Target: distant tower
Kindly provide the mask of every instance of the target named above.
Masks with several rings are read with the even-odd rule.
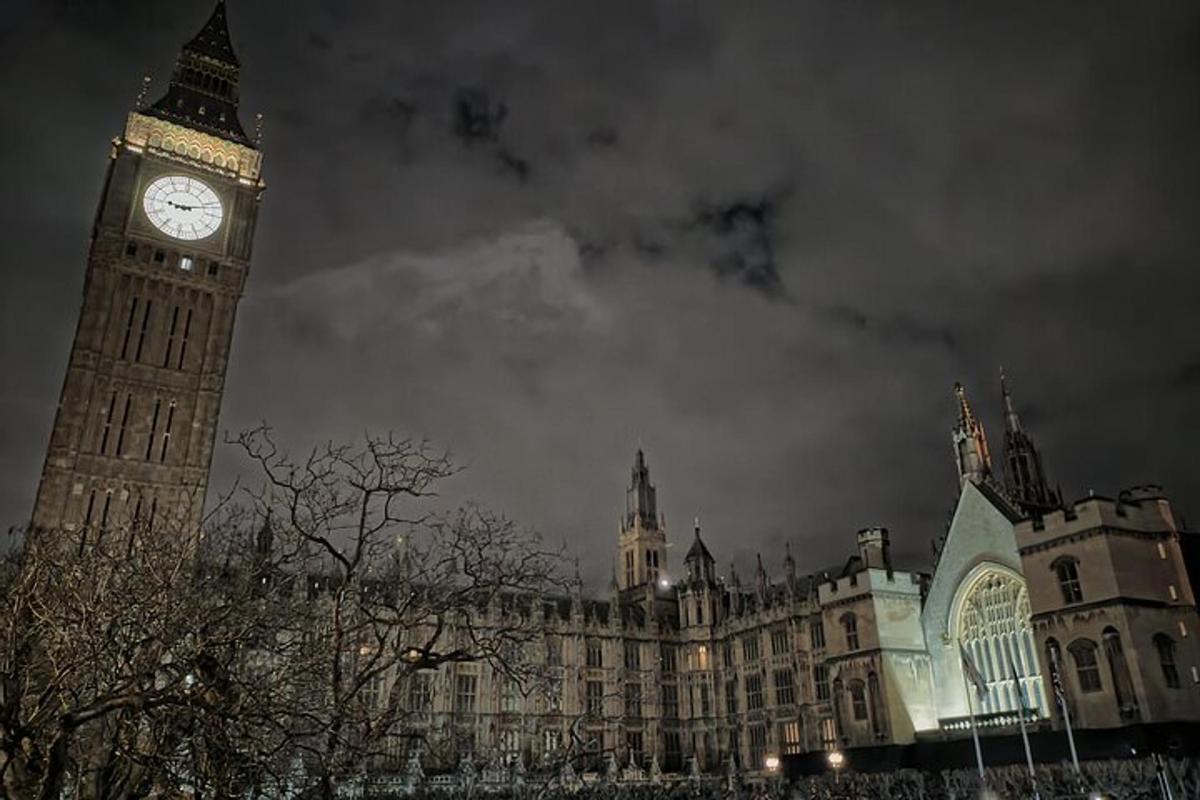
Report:
[[[967,399],[964,387],[956,381],[954,389],[959,406],[959,418],[953,430],[953,440],[960,482],[982,483],[991,477],[991,461],[986,437],[982,423],[975,416]]]
[[[627,491],[626,514],[622,521],[619,537],[620,588],[623,590],[657,580],[660,574],[666,571],[666,539],[665,528],[658,515],[656,503],[656,489],[650,481],[648,469],[643,451],[639,449],[636,454],[630,487]]]
[[[1029,435],[1022,429],[1004,373],[1001,369],[1001,383],[1005,422],[1004,460],[1003,465],[1005,485],[1011,497],[1028,512],[1040,514],[1061,506],[1061,499],[1056,491],[1050,489],[1039,452]]]
[[[77,535],[81,546],[106,534],[138,525],[191,532],[201,520],[237,305],[246,279],[261,194],[261,154],[238,122],[239,63],[231,45],[223,3],[218,3],[200,32],[183,46],[163,98],[130,112],[123,136],[114,140],[102,194],[91,235],[80,314],[32,516],[33,529]]]

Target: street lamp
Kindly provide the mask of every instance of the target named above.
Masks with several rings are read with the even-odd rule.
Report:
[[[840,783],[840,772],[845,765],[846,759],[845,755],[841,751],[835,750],[827,753],[827,761],[830,767],[834,771],[835,777],[835,783]]]
[[[774,773],[778,771],[780,767],[780,759],[776,756],[772,755],[766,757],[764,764],[767,771]]]

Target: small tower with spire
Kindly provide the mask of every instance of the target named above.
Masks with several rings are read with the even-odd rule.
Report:
[[[957,466],[961,485],[970,482],[978,484],[991,478],[991,460],[986,435],[982,424],[974,414],[968,401],[965,390],[961,383],[955,382],[954,390],[959,408],[959,418],[952,432]]]
[[[757,561],[756,565],[755,588],[760,608],[765,605],[769,586],[768,581],[768,577],[762,561],[761,553],[755,555]]]
[[[699,519],[695,520],[693,542],[684,559],[684,566],[686,570],[686,580],[679,585],[679,599],[684,625],[713,625],[717,623],[716,580],[715,560],[702,540]]]
[[[797,586],[796,577],[796,564],[791,551],[790,542],[785,541],[785,557],[783,562],[784,568],[785,580],[789,591],[794,593]]]
[[[715,560],[702,540],[699,518],[697,517],[695,521],[693,542],[686,555],[684,561],[687,577],[690,582],[704,582],[715,583]]]
[[[651,483],[644,453],[640,447],[636,452],[631,479],[631,484],[627,491],[626,512],[622,520],[619,537],[619,586],[623,590],[656,582],[667,571],[665,526],[657,511],[656,487]]]
[[[1003,467],[1005,487],[1012,499],[1029,513],[1041,514],[1061,506],[1061,499],[1057,492],[1050,489],[1039,451],[1030,437],[1022,427],[1002,368],[1000,377],[1005,424]]]

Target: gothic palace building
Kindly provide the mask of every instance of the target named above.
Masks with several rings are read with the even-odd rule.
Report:
[[[953,435],[962,489],[931,576],[893,569],[886,528],[859,530],[856,552],[840,567],[804,574],[788,551],[774,580],[760,561],[746,585],[733,570],[722,578],[697,528],[677,579],[667,579],[666,536],[643,452],[637,452],[618,542],[620,568],[605,599],[561,598],[540,603],[545,664],[553,679],[548,696],[524,698],[482,665],[459,665],[416,678],[408,693],[421,733],[459,738],[452,752],[481,752],[536,763],[560,746],[570,722],[584,718],[585,734],[626,763],[678,771],[692,755],[703,770],[724,770],[731,754],[746,772],[763,771],[768,758],[957,738],[967,734],[969,709],[961,651],[966,650],[986,681],[986,695],[972,708],[984,733],[1013,733],[1023,710],[1030,725],[1044,730],[1062,725],[1051,684],[1059,681],[1076,732],[1135,724],[1200,721],[1200,620],[1182,548],[1186,539],[1167,500],[1152,486],[1065,504],[1047,482],[1038,451],[1020,423],[1007,388],[1003,475],[994,475],[983,425],[975,417],[961,387],[956,387],[960,416]]]
[[[552,682],[545,696],[524,698],[479,664],[459,664],[417,676],[406,690],[417,725],[458,740],[457,752],[519,756],[530,766],[561,744],[573,720],[623,762],[677,771],[693,755],[702,770],[722,769],[732,755],[746,772],[761,770],[766,759],[964,735],[969,704],[960,651],[969,653],[987,684],[977,715],[984,730],[1010,731],[1025,702],[1039,727],[1062,725],[1052,686],[1060,683],[1076,729],[1108,729],[1132,724],[1200,720],[1200,621],[1184,555],[1190,541],[1161,491],[1149,486],[1068,503],[1050,486],[1038,452],[1019,420],[1006,386],[1002,465],[995,470],[984,431],[959,386],[954,446],[962,489],[930,575],[893,569],[887,529],[868,528],[857,533],[857,552],[836,569],[801,570],[789,552],[773,577],[760,561],[753,577],[717,576],[716,562],[697,529],[679,572],[668,572],[666,537],[645,457],[638,451],[618,539],[618,574],[606,598],[562,597],[532,604],[544,631],[539,649]],[[199,33],[183,47],[163,97],[147,105],[142,96],[112,148],[86,267],[82,307],[33,515],[35,529],[101,531],[115,518],[195,524],[202,509],[236,309],[249,267],[254,226],[264,187],[257,136],[247,135],[237,117],[239,63],[230,41],[222,2]]]

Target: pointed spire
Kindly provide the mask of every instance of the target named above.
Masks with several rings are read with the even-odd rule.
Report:
[[[953,429],[953,440],[961,485],[967,482],[980,483],[989,479],[991,475],[991,460],[986,435],[982,424],[973,413],[962,384],[957,381],[953,386],[959,409],[959,418]]]
[[[627,493],[626,526],[632,528],[639,523],[641,527],[650,530],[658,530],[658,517],[656,501],[656,489],[650,481],[648,468],[643,450],[639,447],[636,453],[631,475],[631,483]]]
[[[1041,514],[1061,505],[1061,494],[1051,489],[1039,452],[1032,439],[1021,427],[1013,399],[1007,385],[1005,372],[1001,369],[1001,385],[1005,416],[1005,433],[1003,459],[1003,473],[1005,488],[1011,497],[1026,513]]]
[[[226,6],[224,0],[218,0],[208,20],[197,34],[184,45],[184,51],[207,57],[230,66],[237,67],[240,63],[233,49],[226,17]]]
[[[1019,419],[1015,409],[1012,397],[1008,388],[1004,369],[1001,366],[1000,373],[1000,379],[1005,419],[1006,432],[1011,433],[1017,432],[1021,430]]]
[[[966,396],[965,388],[961,382],[956,381],[954,385],[954,390],[959,406],[959,426],[963,428],[968,428],[974,424],[974,416],[968,400]]]
[[[218,2],[207,21],[197,34],[184,44],[177,60],[166,94],[147,109],[146,113],[248,146],[254,146],[242,127],[237,112],[240,63],[233,49],[226,18],[225,2]]]
[[[271,517],[271,510],[268,506],[264,520],[263,525],[258,532],[255,543],[256,554],[261,557],[269,557],[273,551],[274,538]]]

